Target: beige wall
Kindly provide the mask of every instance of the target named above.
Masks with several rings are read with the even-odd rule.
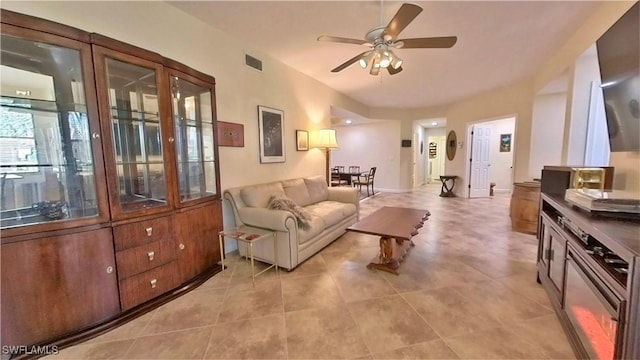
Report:
[[[531,178],[540,178],[542,169],[546,165],[562,165],[563,136],[567,101],[566,91],[561,93],[540,94],[535,97],[532,118],[531,148],[536,150],[531,152],[530,157],[528,175]]]
[[[377,167],[374,183],[376,191],[397,191],[402,188],[397,168],[401,158],[400,125],[399,121],[389,120],[360,125],[335,127],[340,148],[332,151],[331,158],[331,166],[340,165],[347,166],[356,165],[361,166],[361,171],[365,171],[372,167]]]
[[[466,177],[467,127],[472,123],[510,116],[516,116],[514,159],[514,181],[529,180],[530,135],[534,94],[564,70],[573,66],[577,58],[634,3],[629,1],[604,2],[576,31],[560,50],[550,56],[548,61],[532,78],[452,104],[429,108],[407,109],[369,108],[286,66],[230,36],[218,31],[162,2],[24,2],[2,1],[0,7],[53,20],[86,30],[103,34],[162,54],[216,77],[217,85],[216,89],[219,120],[245,124],[245,148],[220,148],[221,184],[223,188],[286,178],[324,173],[324,154],[316,148],[306,152],[295,152],[294,135],[296,129],[314,130],[330,126],[330,105],[340,107],[369,118],[388,119],[399,122],[397,144],[391,142],[382,146],[395,153],[401,139],[413,139],[412,120],[434,117],[446,117],[448,122],[447,130],[455,130],[463,144],[453,161],[446,161],[446,173],[462,176],[462,184],[467,183]],[[269,106],[285,111],[286,163],[260,165],[258,153],[257,105]],[[397,173],[397,180],[389,181],[389,186],[401,191],[411,187],[412,151],[400,151],[396,161],[386,163],[390,172]],[[621,168],[615,174],[634,173],[625,175],[625,179],[638,179],[636,167],[637,154],[612,157],[612,165]],[[245,52],[263,60],[264,71],[260,73],[243,65]],[[458,186],[455,191],[460,195],[464,186]],[[79,14],[100,14],[100,16],[79,16]],[[627,181],[625,186],[635,186]]]
[[[465,186],[468,182],[467,174],[468,160],[468,149],[467,128],[474,123],[496,120],[500,118],[515,117],[516,121],[516,127],[514,133],[514,139],[515,145],[512,149],[514,158],[514,181],[518,182],[529,180],[528,169],[530,146],[531,118],[533,103],[533,97],[531,82],[523,81],[518,84],[492,91],[462,102],[450,106],[447,118],[447,129],[456,131],[458,141],[463,141],[462,147],[457,149],[455,159],[446,162],[446,171],[448,175],[457,175],[462,178],[457,182],[462,185],[453,189],[458,196],[466,196]]]
[[[295,150],[295,129],[315,130],[330,126],[330,105],[335,104],[361,111],[366,107],[336,92],[315,80],[294,70],[241,42],[228,36],[162,2],[24,2],[2,1],[3,8],[59,22],[91,32],[96,32],[164,55],[215,77],[218,120],[244,124],[245,148],[220,147],[221,188],[309,175],[324,174],[325,161],[323,152],[317,149],[301,152]],[[259,154],[257,108],[258,104],[284,110],[286,163],[259,164]],[[263,72],[259,72],[244,65],[245,52],[263,60]],[[79,14],[100,14],[93,17]]]
[[[574,33],[561,49],[551,56],[548,61],[534,77],[534,88],[536,92],[565,70],[575,68],[575,63],[584,52],[614,23],[629,9],[634,5],[637,1],[610,1],[602,4]],[[615,167],[614,189],[640,192],[640,152],[611,153],[610,165]],[[569,93],[569,99],[574,99],[574,94]],[[569,147],[565,138],[565,148]],[[581,96],[576,94],[575,99]],[[565,163],[561,165],[573,165]],[[570,112],[566,115],[571,116]]]

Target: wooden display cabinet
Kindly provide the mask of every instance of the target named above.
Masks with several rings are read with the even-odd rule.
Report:
[[[2,346],[68,346],[106,331],[193,289],[221,269],[217,234],[222,228],[218,157],[216,135],[215,79],[158,54],[102,36],[48,21],[0,9],[2,40],[2,90],[0,108],[0,147],[14,150],[0,153],[2,289]],[[12,353],[20,358],[28,354]]]
[[[0,106],[0,146],[3,150],[0,156],[0,226],[4,243],[14,236],[101,223],[110,220],[105,182],[95,180],[105,178],[99,121],[89,45],[63,36],[57,36],[6,24],[5,21],[22,20],[2,11],[2,90]],[[60,33],[71,35],[75,33],[61,28]],[[58,63],[57,58],[65,59],[65,64]],[[38,81],[35,87],[28,81]]]
[[[167,96],[162,65],[140,57],[130,55],[126,53],[128,46],[124,44],[116,44],[124,51],[117,51],[93,44],[94,63],[98,89],[98,100],[100,107],[102,130],[105,137],[104,145],[112,218],[116,220],[165,212],[171,209],[173,184],[170,170],[167,165],[172,163],[170,151],[171,127],[168,121]],[[144,51],[138,50],[141,56],[145,55]]]
[[[53,336],[67,334],[91,324],[95,324],[113,317],[120,313],[116,272],[116,263],[114,258],[111,228],[52,235],[44,234],[41,238],[25,241],[18,241],[2,245],[1,255],[2,287],[1,295],[2,337],[2,345],[24,345],[37,343],[48,340]]]

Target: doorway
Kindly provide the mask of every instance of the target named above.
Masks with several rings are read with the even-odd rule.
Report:
[[[427,139],[426,153],[427,152],[426,160],[427,178],[429,183],[435,182],[439,183],[439,179],[441,175],[445,175],[445,161],[444,157],[445,153],[445,146],[446,136],[429,136]]]
[[[468,190],[468,198],[490,197],[492,192],[498,192],[511,193],[513,181],[513,167],[516,136],[515,131],[516,117],[511,116],[492,120],[482,121],[469,125],[467,129],[468,137],[467,157],[470,163],[467,168]]]

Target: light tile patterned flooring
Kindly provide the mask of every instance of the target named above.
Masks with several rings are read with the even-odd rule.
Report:
[[[399,276],[367,269],[366,264],[378,253],[378,237],[349,232],[291,272],[281,271],[279,277],[271,270],[256,279],[256,288],[252,288],[248,263],[236,254],[230,254],[230,271],[215,276],[196,290],[110,332],[81,344],[61,351],[54,359],[71,358],[94,359],[118,358],[135,359],[308,359],[361,358],[390,359],[566,359],[575,357],[543,290],[536,282],[535,268],[536,244],[535,236],[512,232],[510,227],[508,194],[486,199],[439,198],[439,186],[429,185],[413,192],[399,194],[379,193],[361,203],[361,219],[381,206],[404,206],[430,210],[432,215],[414,239],[416,245],[402,264]]]

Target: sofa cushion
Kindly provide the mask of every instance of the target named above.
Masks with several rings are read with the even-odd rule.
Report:
[[[247,206],[254,207],[266,208],[272,196],[285,196],[285,193],[281,183],[277,181],[276,183],[260,184],[258,185],[248,186],[242,189],[240,193],[242,199]]]
[[[317,176],[310,178],[305,178],[304,181],[307,187],[310,197],[312,204],[320,202],[328,199],[328,186],[324,177],[325,176]]]
[[[287,180],[282,182],[283,188],[285,193],[287,197],[294,201],[297,205],[302,206],[306,206],[312,203],[307,187],[303,179],[295,179],[293,180]]]
[[[307,206],[305,209],[311,214],[312,218],[318,217],[323,220],[326,228],[334,225],[338,223],[354,213],[355,213],[355,204],[348,204],[332,201],[323,201],[318,203]]]

